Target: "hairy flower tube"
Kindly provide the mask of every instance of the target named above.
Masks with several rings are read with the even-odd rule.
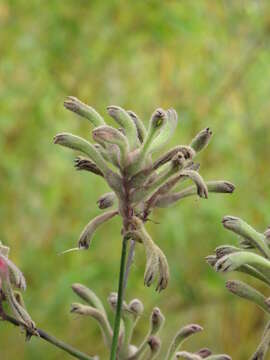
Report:
[[[239,236],[239,247],[228,245],[224,245],[216,248],[214,255],[211,255],[206,258],[207,262],[218,272],[226,273],[234,271],[241,272],[253,277],[270,287],[270,264],[269,229],[262,233],[257,231],[243,220],[233,216],[225,216],[222,221],[224,227],[233,232]],[[226,282],[226,288],[232,293],[240,297],[252,302],[261,308],[269,317],[270,313],[270,303],[269,298],[251,286],[239,280],[230,280]],[[261,342],[251,360],[260,360],[265,359],[270,345],[270,321],[269,321],[263,334]]]
[[[166,360],[185,359],[232,360],[228,355],[213,355],[211,350],[207,348],[203,348],[193,353],[182,351],[183,344],[191,336],[203,330],[202,327],[196,324],[189,324],[179,329],[171,341],[167,349],[162,345],[161,336],[161,332],[165,322],[165,318],[159,308],[155,307],[150,314],[149,321],[148,331],[144,338],[139,344],[135,344],[133,337],[134,331],[140,319],[143,319],[144,305],[139,299],[133,299],[128,303],[124,302],[121,318],[121,326],[120,337],[118,347],[118,360],[144,360],[161,359]],[[76,303],[71,304],[71,312],[94,319],[97,323],[101,331],[105,345],[110,348],[112,340],[112,328],[109,321],[109,317],[102,302],[94,292],[83,285],[77,283],[72,285],[72,290],[86,304]],[[116,311],[117,299],[117,293],[111,293],[108,298],[108,302],[112,311]]]

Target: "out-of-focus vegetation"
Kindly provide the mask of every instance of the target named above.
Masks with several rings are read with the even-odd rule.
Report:
[[[155,107],[174,107],[179,114],[180,124],[171,144],[186,143],[202,128],[210,126],[214,133],[213,140],[202,156],[202,173],[205,179],[219,178],[233,181],[238,187],[233,195],[209,196],[208,200],[189,199],[166,211],[156,211],[152,219],[161,224],[148,223],[148,230],[167,255],[171,271],[171,281],[168,289],[160,295],[143,286],[144,257],[139,246],[127,289],[127,298],[140,297],[146,305],[145,317],[154,306],[159,306],[167,317],[163,338],[167,341],[182,324],[193,322],[201,324],[206,330],[187,344],[192,348],[207,344],[216,352],[226,352],[236,359],[247,359],[258,343],[265,320],[261,311],[227,293],[223,280],[206,265],[204,258],[219,244],[236,243],[236,239],[221,227],[221,217],[229,213],[243,218],[262,231],[270,222],[269,144],[270,140],[269,111],[270,79],[270,6],[268,1],[201,0],[197,1],[43,1],[5,0],[0,3],[0,239],[12,249],[12,258],[25,273],[28,283],[25,301],[32,316],[39,326],[91,354],[100,354],[104,359],[108,357],[100,337],[99,330],[91,320],[77,318],[69,314],[69,305],[75,299],[70,287],[73,282],[81,282],[92,288],[103,298],[116,289],[120,254],[120,221],[114,219],[97,233],[89,251],[58,256],[59,252],[74,246],[85,223],[100,212],[95,203],[99,196],[107,190],[99,179],[87,173],[75,173],[72,154],[53,145],[52,138],[59,131],[70,131],[86,137],[90,136],[89,124],[64,110],[62,103],[66,95],[73,95],[90,104],[104,115],[107,104],[116,104],[134,111],[147,120]],[[8,323],[0,325],[0,358],[4,360],[17,358],[24,359],[69,359],[68,355],[35,338],[27,345],[22,334]],[[136,336],[139,341],[146,332],[147,321],[142,321]]]

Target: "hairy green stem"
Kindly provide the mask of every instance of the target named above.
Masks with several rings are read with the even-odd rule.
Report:
[[[123,299],[124,287],[125,264],[126,260],[127,248],[127,240],[124,235],[124,237],[122,243],[122,248],[121,259],[120,270],[118,288],[118,292],[117,305],[115,317],[114,322],[114,327],[112,343],[111,349],[110,360],[116,360],[117,358],[118,341],[120,328],[121,316]]]

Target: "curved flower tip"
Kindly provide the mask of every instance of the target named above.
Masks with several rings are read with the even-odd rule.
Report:
[[[162,327],[165,321],[165,319],[164,315],[163,315],[158,307],[155,307],[152,312],[151,319],[151,334],[154,335],[158,333]]]
[[[186,338],[194,334],[203,330],[203,329],[204,328],[197,324],[189,324],[180,329],[179,334],[180,335],[181,333],[181,337]]]
[[[138,299],[134,299],[129,303],[128,308],[128,310],[134,314],[135,316],[139,316],[143,313],[144,309],[143,303]]]
[[[212,132],[210,128],[208,126],[208,128],[201,130],[192,141],[190,145],[196,152],[199,152],[203,150],[208,144],[211,139],[213,133]]]
[[[224,272],[224,273],[235,270],[236,266],[235,268],[234,263],[231,255],[230,254],[224,256],[218,260],[217,261],[214,267],[215,271],[220,272]]]
[[[86,104],[85,104],[75,97],[71,96],[68,96],[64,102],[64,107],[69,110],[83,117],[88,119],[95,126],[97,126],[105,124],[104,120],[103,119],[93,108]]]
[[[114,205],[115,197],[116,197],[115,194],[116,193],[110,192],[102,195],[97,202],[98,207],[103,210],[104,209],[106,209]]]
[[[224,216],[222,220],[222,223],[224,227],[231,230],[236,231],[238,230],[242,221],[240,218],[234,216],[226,215],[228,216]]]

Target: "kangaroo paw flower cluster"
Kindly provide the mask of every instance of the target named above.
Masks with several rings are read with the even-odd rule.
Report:
[[[9,252],[9,248],[5,246],[0,242],[0,306],[2,311],[2,302],[7,302],[10,309],[16,320],[18,320],[22,326],[26,331],[27,338],[32,335],[37,335],[36,328],[35,324],[28,313],[25,307],[23,299],[21,293],[17,290],[26,291],[26,282],[24,277],[22,273],[14,263],[8,258]],[[0,316],[5,317],[5,315],[1,310]]]
[[[194,162],[196,155],[207,146],[212,136],[211,130],[207,128],[198,133],[189,145],[178,145],[161,155],[155,156],[167,143],[173,135],[178,124],[178,116],[174,109],[166,110],[159,108],[154,111],[147,127],[133,111],[125,110],[118,106],[107,106],[108,115],[115,121],[117,127],[109,126],[98,112],[74,97],[69,96],[64,103],[65,108],[88,120],[93,125],[92,134],[93,143],[69,133],[62,133],[55,136],[54,143],[80,152],[82,156],[75,158],[75,169],[82,171],[87,171],[104,179],[111,190],[103,195],[97,201],[98,208],[106,211],[89,222],[81,233],[76,250],[88,249],[96,230],[106,222],[116,216],[120,216],[123,221],[123,234],[128,234],[129,239],[137,241],[145,246],[146,260],[146,265],[144,281],[148,287],[157,279],[156,289],[160,291],[166,288],[169,280],[169,271],[166,258],[162,251],[155,244],[146,230],[144,225],[147,221],[152,210],[157,207],[161,208],[170,206],[187,197],[197,195],[201,198],[208,198],[208,193],[233,193],[234,185],[226,181],[205,181],[199,173],[199,164]],[[195,184],[180,190],[176,188],[189,179]],[[114,210],[107,210],[113,206]]]
[[[181,350],[183,343],[191,336],[203,330],[201,326],[194,324],[187,325],[181,328],[176,334],[169,345],[168,349],[163,351],[161,347],[162,344],[160,336],[161,331],[165,322],[165,318],[159,308],[155,307],[150,315],[148,332],[142,341],[137,346],[133,342],[133,334],[139,320],[142,316],[144,311],[144,307],[141,301],[137,299],[133,299],[128,303],[124,302],[121,318],[121,326],[118,341],[118,360],[142,360],[163,359],[167,360],[186,359],[199,360],[203,359],[214,360],[232,360],[228,355],[213,355],[211,351],[207,348],[203,348],[193,353],[187,352]],[[91,317],[97,322],[102,332],[105,345],[110,348],[112,340],[112,328],[109,321],[109,317],[102,302],[93,291],[80,284],[73,284],[71,289],[87,304],[73,303],[71,306],[71,312],[77,314]],[[115,312],[117,303],[117,293],[111,293],[107,299],[111,309]]]
[[[207,262],[218,272],[226,273],[234,271],[244,273],[257,279],[269,286],[270,284],[270,233],[268,228],[263,234],[257,231],[243,220],[233,216],[225,216],[222,222],[224,227],[238,235],[239,239],[239,247],[224,245],[217,248],[214,255],[211,255],[206,258]],[[237,280],[230,280],[226,282],[226,288],[232,293],[238,296],[254,303],[269,315],[270,313],[270,301],[264,294],[244,282]],[[256,352],[250,360],[266,359],[266,355],[269,349],[270,343],[270,321],[263,334],[262,340]]]

